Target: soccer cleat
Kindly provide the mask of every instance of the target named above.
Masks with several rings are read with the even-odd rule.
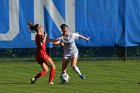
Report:
[[[62,81],[58,84],[65,84],[67,82],[64,81]]]
[[[55,84],[53,82],[49,82],[50,86],[51,85]]]
[[[79,75],[81,79],[85,79],[85,75],[84,74],[80,74],[82,75]]]
[[[32,78],[31,80],[31,84],[34,84],[36,82],[35,78]]]

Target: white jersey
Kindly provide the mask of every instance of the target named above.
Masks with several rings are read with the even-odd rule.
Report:
[[[64,42],[65,44],[63,48],[64,54],[63,52],[63,57],[71,56],[78,55],[78,50],[75,43],[75,39],[79,38],[79,34],[75,33],[69,33],[69,35],[67,37],[63,36],[62,36],[58,39],[60,39],[60,42]]]

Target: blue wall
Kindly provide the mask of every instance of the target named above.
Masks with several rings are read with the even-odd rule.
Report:
[[[81,39],[75,41],[78,46],[138,46],[140,41],[140,0],[75,0],[75,2],[71,5],[75,7],[75,32],[81,34],[85,36],[91,36],[91,38],[89,41],[85,41]],[[0,48],[34,48],[35,44],[34,40],[31,40],[31,35],[32,34],[27,31],[28,29],[26,25],[26,22],[30,21],[34,22],[34,0],[19,0],[19,11],[13,12],[18,13],[19,13],[19,32],[17,36],[14,39],[7,41],[1,39],[0,42]],[[0,0],[0,34],[8,33],[9,29],[9,11],[13,11],[14,10],[10,10],[9,4],[9,0]],[[55,22],[51,16],[48,11],[44,5],[44,27],[46,32],[47,30],[49,38],[51,38],[55,39],[60,36],[60,32],[58,27],[57,27]],[[65,22],[66,18],[65,9],[66,5],[64,0],[52,0],[53,3],[64,20]],[[51,47],[51,44],[48,44],[47,47]]]

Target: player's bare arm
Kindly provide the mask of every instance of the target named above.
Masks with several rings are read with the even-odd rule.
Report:
[[[47,37],[47,42],[57,42],[59,40],[55,39],[57,40],[52,39],[48,39]]]
[[[59,45],[64,46],[66,44],[63,42],[60,43],[60,41],[56,41],[58,42],[54,42],[53,45],[54,46],[58,46]]]
[[[44,44],[46,42],[47,38],[47,34],[48,33],[44,32],[44,37],[42,41]]]
[[[85,36],[81,35],[79,35],[79,37],[84,39],[85,40],[89,40],[90,38],[91,37],[86,38]]]

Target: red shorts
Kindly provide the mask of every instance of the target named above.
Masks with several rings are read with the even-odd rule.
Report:
[[[39,55],[41,54],[36,54],[36,60],[38,63],[39,64],[45,63],[50,57],[46,52],[45,54]]]

